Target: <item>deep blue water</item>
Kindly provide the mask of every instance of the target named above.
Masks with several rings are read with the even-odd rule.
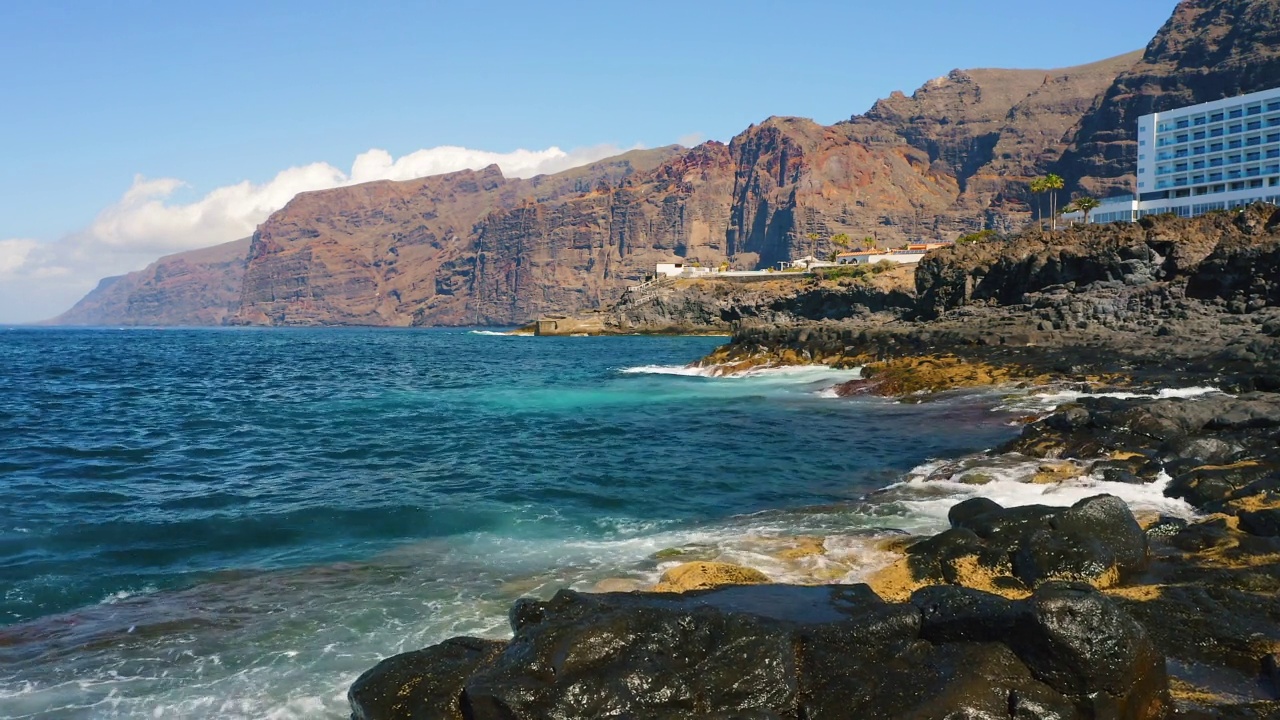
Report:
[[[727,379],[671,374],[723,341],[715,338],[520,338],[446,330],[126,330],[0,329],[0,626],[0,717],[342,717],[345,684],[379,657],[464,631],[501,635],[509,600],[615,576],[651,581],[662,568],[652,553],[672,545],[742,562],[755,558],[776,575],[821,570],[769,565],[769,544],[803,533],[853,540],[878,528],[915,527],[922,521],[894,505],[871,508],[857,500],[924,461],[988,448],[1017,432],[986,398],[964,397],[916,405],[874,399],[842,400],[821,393],[846,374],[817,369]],[[823,571],[857,573],[855,552],[847,564]]]

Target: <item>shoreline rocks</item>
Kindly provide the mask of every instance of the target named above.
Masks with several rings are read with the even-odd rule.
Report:
[[[633,717],[656,718],[910,718],[974,717],[1155,719],[1168,717],[1171,704],[1163,659],[1141,625],[1129,618],[1112,600],[1083,584],[1047,583],[1026,600],[1013,601],[961,587],[928,587],[901,604],[884,602],[865,585],[804,587],[776,585],[739,586],[679,595],[629,594],[587,595],[564,590],[547,602],[519,601],[510,614],[515,637],[499,654],[482,641],[462,639],[387,660],[357,680],[350,693],[355,718],[371,720],[400,717],[494,719]],[[418,685],[404,671],[416,666]]]

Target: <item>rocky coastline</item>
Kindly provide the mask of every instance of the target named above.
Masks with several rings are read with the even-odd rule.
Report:
[[[927,481],[982,484],[987,464],[1016,458],[1033,468],[1024,481],[1045,484],[1092,480],[1155,488],[1195,509],[1190,516],[1139,514],[1113,494],[1094,495],[1065,508],[1037,505],[1006,507],[979,496],[952,506],[944,533],[885,541],[895,559],[858,585],[774,585],[750,569],[691,563],[648,592],[559,593],[549,601],[522,600],[511,609],[511,642],[459,638],[384,661],[361,677],[349,691],[354,718],[977,718],[1256,719],[1280,717],[1280,209],[1258,206],[1191,220],[1156,216],[1130,226],[1089,227],[1022,235],[933,253],[916,268],[913,287],[878,290],[895,301],[785,324],[741,323],[730,342],[702,362],[725,373],[786,364],[819,363],[863,368],[862,378],[839,386],[838,394],[874,393],[921,401],[963,388],[1046,385],[1069,389],[1054,406],[1028,416],[1019,438],[980,456],[935,468]]]

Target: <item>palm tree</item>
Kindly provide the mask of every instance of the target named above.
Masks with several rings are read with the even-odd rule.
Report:
[[[1047,191],[1045,178],[1037,178],[1031,181],[1029,188],[1033,195],[1037,196],[1036,205],[1037,220],[1043,230],[1043,215],[1041,202],[1039,196],[1043,194]]]
[[[1048,191],[1050,196],[1051,218],[1051,225],[1052,229],[1056,230],[1057,208],[1057,191],[1062,189],[1066,186],[1062,177],[1051,173],[1044,178],[1044,188]]]
[[[874,250],[876,247],[876,239],[872,237],[865,237],[862,242],[863,246],[865,250]]]
[[[1073,204],[1074,210],[1081,212],[1083,216],[1083,222],[1087,225],[1089,221],[1089,214],[1101,204],[1096,198],[1087,195],[1078,197],[1074,200]]]

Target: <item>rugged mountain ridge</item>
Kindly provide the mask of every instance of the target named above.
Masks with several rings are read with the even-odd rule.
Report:
[[[1061,70],[958,70],[925,84],[910,97],[896,92],[861,115],[829,127],[801,118],[770,118],[724,143],[625,157],[553,176],[524,180],[506,179],[494,168],[397,183],[384,182],[301,195],[258,228],[249,255],[238,312],[228,322],[255,324],[449,325],[522,323],[542,314],[602,309],[651,271],[654,263],[671,259],[752,269],[803,255],[826,255],[836,233],[893,244],[916,239],[950,238],[985,227],[1008,232],[1023,226],[1033,211],[1026,180],[1053,169],[1073,184],[1101,195],[1131,185],[1134,121],[1141,112],[1258,89],[1279,75],[1276,20],[1280,0],[1186,0],[1144,52]]]
[[[542,314],[604,308],[651,271],[654,264],[674,257],[704,264],[756,268],[801,255],[829,253],[831,235],[872,236],[893,244],[919,237],[949,237],[990,224],[989,211],[999,216],[998,226],[1021,225],[1029,210],[1014,194],[993,210],[993,201],[1017,178],[1007,177],[1009,167],[1038,168],[1059,152],[1041,141],[1047,133],[1058,144],[1074,115],[1042,111],[1048,97],[1067,109],[1085,106],[1134,58],[1123,57],[1061,71],[958,71],[930,83],[910,98],[900,94],[878,104],[868,115],[830,127],[801,118],[771,118],[735,137],[728,145],[712,142],[670,155],[653,166],[592,183],[590,190],[532,195],[521,181],[506,180],[490,169],[480,179],[464,173],[412,185],[341,189],[299,198],[266,222],[255,237],[238,322],[279,324],[502,324],[523,322]],[[405,248],[405,240],[430,233],[429,248]],[[992,173],[979,184],[969,183],[985,167]],[[460,183],[478,192],[443,191]],[[958,162],[956,148],[977,149]],[[1002,143],[1010,149],[999,159],[993,152]],[[447,209],[448,229],[435,229]],[[1046,116],[1060,125],[1045,130]]]

